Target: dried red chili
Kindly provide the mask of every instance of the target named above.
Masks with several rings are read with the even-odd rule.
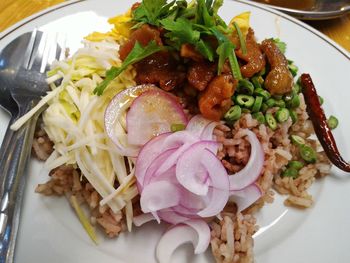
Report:
[[[341,156],[338,149],[334,138],[330,128],[329,128],[326,117],[322,108],[314,85],[310,75],[308,74],[301,74],[301,80],[302,92],[304,95],[305,101],[307,105],[307,111],[312,122],[317,136],[326,154],[331,162],[340,169],[347,172],[350,172],[350,164],[345,161]]]

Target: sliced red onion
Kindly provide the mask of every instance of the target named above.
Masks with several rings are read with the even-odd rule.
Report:
[[[183,145],[184,144],[189,143],[191,144],[196,142],[199,141],[198,138],[197,138],[189,132],[185,130],[181,131],[179,131],[171,134],[171,136],[167,137],[161,145],[160,143],[160,147],[163,151],[164,150],[171,148],[179,147]]]
[[[195,137],[200,138],[202,134],[204,129],[206,128],[208,124],[212,123],[214,121],[209,120],[198,114],[191,118],[187,125],[186,130],[191,132]]]
[[[198,241],[196,242],[195,249],[195,254],[199,254],[205,252],[209,245],[210,241],[210,229],[208,225],[205,221],[196,219],[198,220],[188,220],[183,223],[193,228],[197,233],[198,237]]]
[[[134,100],[127,114],[126,123],[127,121],[128,140],[130,144],[137,145],[143,145],[153,137],[163,133],[170,132],[172,124],[180,124],[187,125],[187,118],[180,104],[171,96],[160,89],[153,89],[143,93]]]
[[[176,167],[176,177],[181,185],[189,191],[195,194],[203,196],[207,194],[209,187],[210,182],[207,180],[208,175],[206,170],[202,164],[201,161],[204,150],[209,147],[217,143],[210,141],[201,141],[190,146],[182,155],[178,160]],[[221,166],[222,166],[221,162],[216,158]]]
[[[191,227],[187,225],[177,225],[164,233],[159,242],[156,249],[156,256],[159,263],[167,263],[171,262],[171,258],[174,252],[177,248],[183,244],[190,242],[195,246],[197,242],[198,238],[195,230]]]
[[[252,184],[241,190],[235,191],[230,191],[230,196],[229,200],[232,202],[236,203],[239,212],[243,211],[245,209],[254,203],[262,196],[262,192],[259,186],[255,184]]]
[[[226,186],[228,192],[228,177],[225,169],[220,161],[208,148],[210,148],[217,143],[210,141],[201,141],[194,144],[182,154],[182,155],[178,160],[176,167],[176,176],[180,184],[188,190],[193,193],[200,195],[206,195],[208,191],[210,185],[214,187],[218,187],[223,190],[224,190]],[[207,167],[207,164],[204,164],[203,159],[210,162],[210,163],[214,167]],[[212,170],[217,170],[211,174]],[[208,168],[211,170],[209,172]]]
[[[198,220],[190,220],[185,222],[186,225],[179,225],[172,228],[167,231],[162,237],[157,246],[156,253],[157,258],[160,263],[168,263],[171,261],[171,257],[175,250],[181,245],[186,243],[191,242],[195,248],[195,254],[203,253],[207,248],[209,244],[210,240],[210,230],[208,226],[204,221]]]
[[[120,123],[120,119],[132,103],[136,97],[145,92],[151,90],[157,89],[157,87],[148,83],[147,85],[141,85],[129,88],[117,94],[111,101],[107,107],[105,111],[104,122],[106,132],[109,137],[114,143],[118,152],[120,155],[136,157],[140,148],[127,142],[126,134],[123,128]]]
[[[155,220],[154,216],[150,213],[146,213],[133,217],[133,221],[134,225],[138,227],[144,224],[153,220]]]
[[[154,138],[145,144],[141,149],[139,153],[138,157],[136,161],[135,176],[137,180],[139,191],[143,190],[142,189],[143,184],[145,175],[148,168],[152,163],[156,157],[157,157],[162,153],[162,149],[158,146],[169,136],[173,133],[166,133],[158,136]]]
[[[167,209],[164,209],[158,212],[159,217],[163,219],[162,220],[170,224],[176,225],[182,223],[187,220],[190,219],[186,216],[182,215],[179,213],[173,210],[175,208],[171,208]]]
[[[144,179],[143,185],[145,186],[155,180],[163,174],[167,172],[171,168],[170,166],[167,170],[160,172],[159,173],[159,169],[160,165],[168,160],[170,156],[172,156],[177,150],[178,149],[174,148],[165,151],[155,158],[151,164],[147,169],[145,174]],[[168,176],[166,175],[167,176],[162,176],[163,180],[171,176],[172,175]],[[175,179],[175,171],[173,168],[173,175]]]
[[[226,204],[228,200],[229,194],[229,183],[227,173],[221,162],[217,158],[213,153],[205,149],[202,157],[201,162],[208,172],[211,183],[211,189],[210,187],[211,193],[210,200],[206,208],[197,213],[202,217],[208,217],[216,215],[220,213]]]
[[[251,146],[251,153],[248,162],[244,168],[240,171],[236,173],[229,176],[230,186],[230,190],[240,190],[255,182],[259,176],[262,170],[264,163],[264,152],[262,147],[259,141],[254,132],[251,131],[247,129],[245,131]]]
[[[214,135],[213,133],[215,128],[218,124],[217,122],[213,122],[209,124],[208,124],[203,131],[200,137],[203,140],[212,140],[214,139]],[[216,155],[216,152],[215,153]]]
[[[155,212],[159,210],[171,207],[179,204],[181,196],[180,192],[177,186],[173,184],[168,181],[157,181],[144,187],[141,195],[140,202],[141,208],[144,213],[151,212]]]
[[[162,161],[157,162],[158,167],[157,172],[157,174],[159,174],[163,173],[173,166],[175,166],[180,156],[189,148],[190,148],[193,143],[185,143],[174,151],[173,151],[171,155],[169,155],[167,159]]]

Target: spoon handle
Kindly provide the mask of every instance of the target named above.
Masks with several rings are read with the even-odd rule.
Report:
[[[0,259],[0,263],[14,263],[14,256],[15,242],[19,223],[20,211],[24,189],[26,178],[24,175],[24,171],[31,151],[32,141],[34,134],[37,117],[36,115],[24,126],[19,130],[15,132],[10,131],[9,126],[6,135],[10,136],[12,132],[12,137],[9,142],[6,136],[2,148],[7,145],[6,152],[0,161],[1,172],[0,179]]]

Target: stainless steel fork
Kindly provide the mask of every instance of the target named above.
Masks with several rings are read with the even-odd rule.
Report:
[[[34,135],[35,126],[39,113],[32,117],[25,125],[15,132],[10,130],[10,126],[16,119],[25,114],[38,102],[48,89],[44,72],[48,69],[49,63],[63,55],[64,49],[57,45],[58,35],[46,33],[35,30],[33,32],[24,34],[16,39],[1,51],[0,56],[1,65],[0,70],[0,100],[1,106],[9,112],[12,116],[3,141],[0,151],[0,263],[14,262],[14,255],[15,243],[19,222],[21,203],[23,195],[25,180],[24,172],[29,155],[31,151],[32,140]]]

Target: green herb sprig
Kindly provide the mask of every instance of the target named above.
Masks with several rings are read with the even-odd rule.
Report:
[[[135,44],[133,48],[126,58],[125,59],[120,67],[112,67],[106,72],[106,76],[104,80],[94,89],[94,94],[101,95],[102,95],[107,86],[121,73],[130,65],[131,65],[157,52],[162,51],[163,47],[157,45],[155,41],[151,41],[147,46],[143,47],[137,42]]]

